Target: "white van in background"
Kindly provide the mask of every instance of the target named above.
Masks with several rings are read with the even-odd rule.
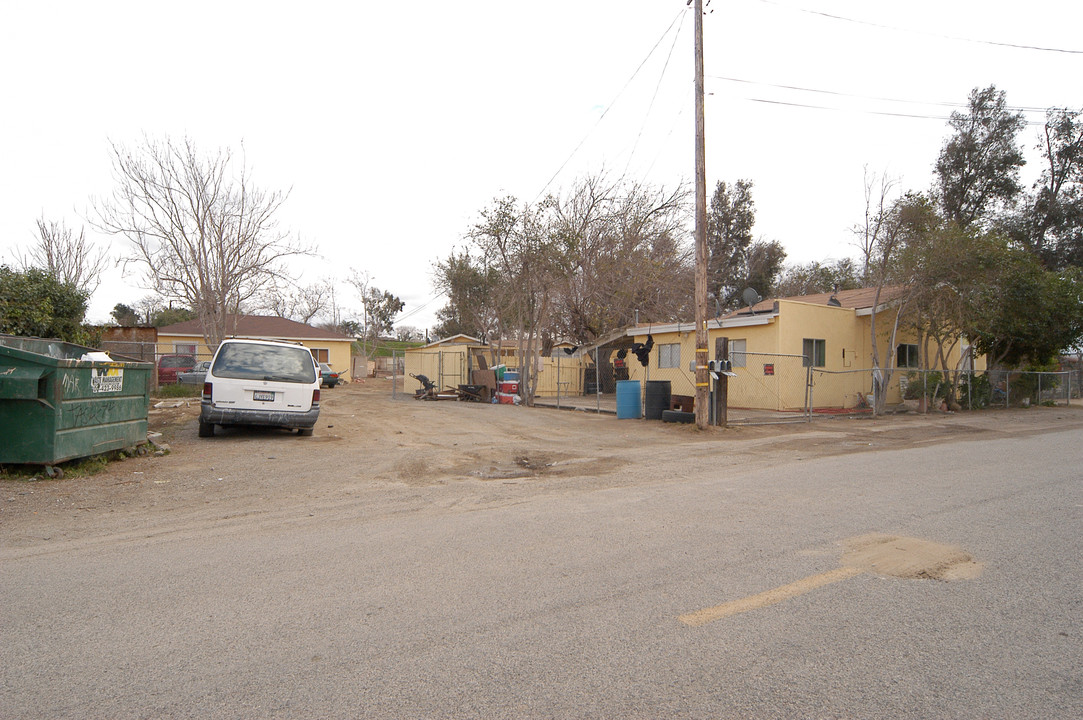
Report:
[[[302,345],[259,340],[227,339],[218,347],[204,381],[199,422],[199,437],[213,437],[215,425],[233,425],[268,426],[297,429],[299,435],[311,435],[319,414],[320,376],[318,366],[309,350]]]

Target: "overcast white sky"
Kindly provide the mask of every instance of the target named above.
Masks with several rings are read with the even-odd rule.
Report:
[[[77,229],[84,224],[90,198],[111,192],[109,141],[134,146],[143,135],[189,137],[208,152],[224,146],[243,153],[258,185],[292,191],[280,219],[303,239],[318,246],[321,256],[298,266],[305,284],[326,276],[344,279],[354,267],[407,302],[401,324],[426,328],[442,303],[432,289],[432,263],[458,245],[477,214],[495,197],[510,194],[528,202],[597,171],[669,188],[693,177],[693,18],[684,0],[614,0],[347,2],[1,2],[0,7],[0,261],[8,262],[35,240],[35,218],[64,221]],[[1082,3],[1072,0],[1001,1],[711,0],[705,20],[707,171],[709,193],[718,180],[751,179],[757,210],[756,236],[782,241],[792,263],[854,255],[850,229],[863,216],[863,168],[900,177],[903,188],[925,189],[947,130],[948,103],[964,104],[971,88],[996,84],[1014,107],[1083,107]],[[116,270],[92,298],[89,320],[105,321],[116,302],[134,303],[146,294],[137,276]],[[1038,175],[1037,134],[1044,112],[1033,112],[1024,139],[1028,152],[1027,184]],[[126,242],[97,234],[87,225],[88,236],[122,257]],[[358,304],[343,285],[347,311]]]

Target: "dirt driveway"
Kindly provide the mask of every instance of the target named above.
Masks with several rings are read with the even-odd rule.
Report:
[[[377,379],[324,391],[320,418],[313,437],[303,438],[280,430],[220,429],[213,439],[197,438],[198,400],[184,407],[152,411],[150,424],[173,449],[169,455],[118,460],[96,476],[58,480],[0,480],[0,545],[13,550],[62,541],[92,542],[94,538],[191,531],[226,522],[278,521],[348,505],[373,514],[462,510],[516,503],[539,493],[587,492],[612,487],[677,481],[689,463],[708,464],[722,475],[747,467],[836,454],[919,446],[999,433],[1005,437],[1083,426],[1083,408],[1072,407],[867,419],[823,419],[808,425],[780,425],[699,431],[693,426],[626,420],[580,412],[455,402],[421,402],[400,396],[393,400],[387,380]]]

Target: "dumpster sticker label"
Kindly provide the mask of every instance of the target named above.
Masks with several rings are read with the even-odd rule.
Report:
[[[111,367],[107,368],[92,368],[91,387],[92,393],[122,392],[123,383],[123,369],[118,367]]]

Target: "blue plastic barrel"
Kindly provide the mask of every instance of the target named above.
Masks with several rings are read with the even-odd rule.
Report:
[[[637,419],[641,417],[641,394],[639,381],[625,380],[616,382],[616,395],[617,419]]]

